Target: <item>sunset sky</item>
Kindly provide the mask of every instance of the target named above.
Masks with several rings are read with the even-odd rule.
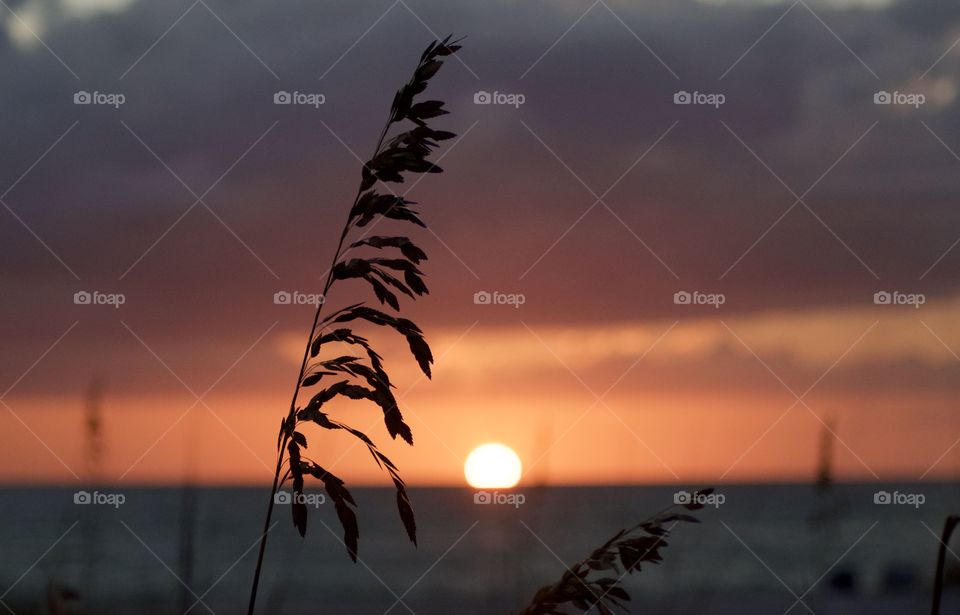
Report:
[[[312,314],[311,306],[274,304],[276,292],[319,293],[348,208],[392,98],[428,42],[449,32],[468,38],[431,84],[431,96],[445,100],[451,113],[434,123],[460,135],[438,151],[444,174],[427,176],[408,193],[430,228],[410,235],[431,256],[424,266],[431,293],[403,310],[423,328],[437,358],[432,381],[421,376],[400,337],[383,330],[366,331],[382,348],[416,446],[389,440],[376,405],[341,401],[336,416],[374,437],[412,485],[463,484],[463,461],[474,446],[494,440],[515,448],[525,465],[521,484],[790,482],[813,478],[824,421],[835,429],[835,470],[842,480],[944,480],[960,474],[960,285],[959,5],[922,0],[817,2],[559,1],[458,3],[412,0],[347,3],[280,0],[266,13],[258,3],[211,1],[142,4],[133,0],[23,0],[0,10],[0,430],[0,482],[78,485],[91,477],[83,452],[84,397],[93,381],[102,381],[105,454],[99,480],[110,483],[268,484],[273,472],[277,424],[286,410]],[[353,484],[389,484],[352,438],[318,429],[308,433],[311,454]],[[123,306],[74,304],[76,292],[123,293]],[[324,94],[320,106],[273,104],[277,91]],[[124,95],[120,106],[73,104],[78,91]],[[344,282],[327,299],[334,309],[370,293]],[[677,92],[724,95],[720,106],[674,104]],[[675,304],[677,292],[723,295],[719,306]],[[523,295],[520,306],[476,304],[477,292]],[[874,104],[877,92],[924,96],[922,105]],[[877,291],[922,297],[922,305],[877,305]],[[522,96],[523,105],[474,103],[482,92]]]

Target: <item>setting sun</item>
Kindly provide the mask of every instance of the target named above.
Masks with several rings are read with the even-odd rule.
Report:
[[[500,489],[513,487],[518,483],[521,477],[522,469],[521,461],[517,453],[507,446],[499,443],[488,443],[477,447],[470,453],[465,463],[465,477],[470,486],[479,489],[495,488]]]

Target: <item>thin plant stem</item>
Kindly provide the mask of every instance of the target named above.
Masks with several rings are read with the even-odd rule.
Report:
[[[280,474],[284,457],[284,450],[289,439],[289,430],[284,427],[290,419],[295,416],[298,396],[307,367],[311,346],[316,335],[316,331],[327,294],[333,281],[333,271],[341,255],[346,238],[351,228],[350,213],[344,226],[325,281],[322,295],[324,300],[318,303],[311,328],[308,336],[302,361],[292,397],[287,420],[281,428],[283,434],[280,443],[275,473],[269,497],[263,531],[261,535],[257,561],[247,614],[254,615],[257,594],[267,542],[275,496],[280,485]],[[372,158],[379,154],[392,121],[389,118],[381,133]],[[361,184],[351,206],[351,213],[363,192]]]
[[[954,515],[950,515],[946,519],[939,547],[933,594],[932,615],[939,615],[943,588],[943,579],[945,564],[945,557],[949,541],[953,532],[960,520],[960,516]]]
[[[254,611],[258,587],[267,540],[267,535],[269,531],[274,501],[273,499],[278,487],[278,483],[280,468],[282,461],[282,453],[278,453],[278,462],[266,515],[263,531],[260,540],[259,550],[257,564],[253,581],[248,611],[248,615],[252,615]]]

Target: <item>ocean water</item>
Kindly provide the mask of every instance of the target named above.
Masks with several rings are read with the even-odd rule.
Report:
[[[564,569],[615,533],[672,504],[677,487],[522,488],[523,504],[475,504],[473,492],[465,489],[411,489],[419,530],[417,548],[406,539],[390,489],[354,489],[360,525],[360,564],[349,561],[332,504],[323,503],[310,510],[307,538],[301,539],[292,525],[288,506],[276,505],[258,604],[262,613],[511,613],[526,604],[538,587],[558,579]],[[960,511],[960,484],[916,484],[836,485],[827,498],[808,485],[729,486],[719,490],[725,501],[697,512],[703,523],[676,526],[660,566],[649,565],[622,580],[637,613],[927,613],[939,536],[946,514]],[[0,600],[14,614],[42,613],[50,587],[68,586],[80,592],[72,613],[145,613],[244,613],[266,504],[266,489],[201,488],[191,493],[180,489],[121,489],[99,488],[100,504],[75,504],[73,489],[5,489],[0,494]],[[960,595],[950,587],[943,612],[960,613]],[[192,510],[193,533],[181,532],[184,510]],[[878,490],[902,503],[875,504]],[[960,564],[951,554],[953,579]]]

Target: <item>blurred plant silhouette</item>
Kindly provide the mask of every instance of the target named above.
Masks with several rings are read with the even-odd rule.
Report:
[[[939,615],[942,598],[944,582],[946,552],[949,548],[948,546],[953,533],[960,522],[960,515],[949,515],[945,521],[943,530],[939,542],[937,563],[934,582],[932,606],[932,615]]]
[[[288,413],[281,421],[277,442],[277,461],[247,613],[253,614],[275,497],[288,479],[294,492],[290,505],[294,525],[303,537],[307,528],[307,507],[302,498],[306,476],[319,480],[333,503],[344,533],[343,540],[350,557],[356,562],[359,536],[355,501],[343,480],[306,455],[307,439],[299,427],[308,422],[330,430],[342,430],[362,441],[379,467],[388,473],[395,487],[399,514],[410,540],[416,545],[416,526],[412,506],[398,469],[366,434],[329,416],[326,405],[336,398],[371,401],[381,408],[388,433],[413,445],[413,436],[399,409],[382,357],[374,349],[370,341],[342,324],[365,323],[393,329],[405,338],[418,365],[427,377],[431,376],[432,353],[420,328],[414,322],[358,302],[320,317],[331,287],[338,281],[361,280],[369,284],[381,306],[386,305],[396,312],[401,311],[397,292],[413,299],[428,292],[418,265],[428,256],[405,235],[375,236],[360,235],[345,249],[350,233],[386,219],[426,227],[409,201],[390,190],[387,183],[404,183],[404,174],[439,173],[442,169],[426,159],[440,142],[455,137],[453,133],[430,128],[428,120],[448,113],[440,100],[415,101],[444,63],[442,59],[457,52],[461,47],[449,37],[430,44],[424,51],[410,81],[398,90],[371,159],[363,165],[360,185],[342,231],[323,288],[324,301],[318,304],[307,342]],[[390,258],[367,256],[345,259],[345,252],[358,249],[397,250],[399,254]],[[407,119],[414,125],[387,139],[390,130]],[[304,405],[298,403],[301,392],[323,386]],[[333,348],[352,348],[351,354],[335,354]],[[380,185],[387,194],[375,190]]]
[[[642,563],[659,564],[662,560],[659,550],[668,546],[666,539],[673,527],[681,522],[700,523],[697,518],[679,510],[684,509],[691,511],[703,508],[702,497],[709,495],[715,490],[711,488],[695,492],[689,503],[672,506],[630,528],[618,532],[584,559],[567,568],[557,583],[541,587],[535,594],[529,605],[519,615],[564,615],[572,608],[582,613],[595,609],[602,615],[613,614],[613,606],[627,611],[624,603],[630,601],[630,596],[619,583],[627,574],[640,571]]]

